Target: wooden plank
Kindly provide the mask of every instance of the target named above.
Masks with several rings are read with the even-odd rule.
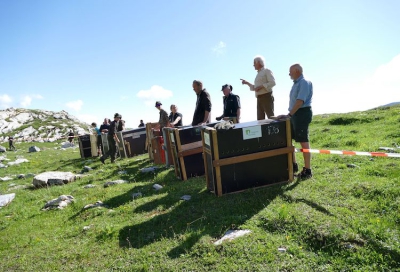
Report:
[[[291,146],[289,147],[281,148],[277,149],[250,154],[239,156],[223,159],[219,160],[219,157],[215,156],[215,159],[212,166],[216,167],[233,164],[238,163],[255,160],[268,157],[276,156],[289,153],[294,152],[294,148],[295,147]],[[214,148],[214,153],[217,153],[218,148]]]
[[[184,151],[194,149],[201,147],[202,149],[202,141],[196,141],[198,142],[194,142],[187,144],[181,146],[181,151]]]
[[[274,184],[269,184],[261,186],[253,187],[254,188],[249,188],[245,189],[232,192],[226,193],[224,194],[226,195],[238,193],[248,191],[252,189],[256,189],[268,187],[272,186],[285,184],[289,182],[290,181],[281,181],[283,182],[272,183]]]
[[[202,153],[203,149],[202,147],[196,147],[198,148],[187,150],[185,150],[178,153],[178,156],[181,157],[189,156],[195,154]]]
[[[217,132],[214,128],[213,130],[212,128],[211,133],[213,143],[214,151],[214,160],[213,164],[215,168],[216,178],[216,190],[217,196],[221,196],[222,194],[222,185],[221,174],[221,170],[219,165],[214,165],[215,161],[219,161],[218,144],[217,136]]]
[[[293,164],[293,160],[294,152],[292,153],[288,153],[288,162],[289,180],[290,182],[294,180]],[[292,144],[291,130],[291,126],[290,119],[288,120],[286,120],[286,129],[287,141],[287,145],[288,147],[292,147],[294,148]]]
[[[184,159],[184,157],[179,156],[180,165],[182,177],[179,177],[183,180],[187,180],[187,176],[185,164]],[[182,152],[182,147],[179,132],[178,128],[175,132],[176,134],[176,143],[178,154]]]

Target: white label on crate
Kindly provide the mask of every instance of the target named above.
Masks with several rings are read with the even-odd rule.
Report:
[[[255,126],[251,127],[248,127],[242,128],[243,136],[243,140],[251,139],[255,138],[259,138],[262,137],[261,126]]]
[[[203,133],[204,137],[204,143],[209,146],[210,146],[210,137],[208,133]]]
[[[174,133],[172,132],[170,132],[170,138],[172,143],[176,143],[174,141]]]

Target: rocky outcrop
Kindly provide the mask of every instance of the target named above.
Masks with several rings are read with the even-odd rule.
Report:
[[[56,112],[41,110],[18,109],[10,108],[5,110],[0,110],[0,143],[8,141],[8,136],[13,136],[15,141],[40,142],[51,142],[67,136],[70,130],[73,130],[75,135],[83,135],[88,133],[92,133],[92,127],[88,124],[81,122],[75,117],[69,114],[65,111]]]

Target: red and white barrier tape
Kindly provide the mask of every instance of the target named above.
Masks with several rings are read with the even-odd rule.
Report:
[[[396,153],[391,153],[375,152],[371,152],[351,151],[346,151],[332,150],[328,150],[308,149],[295,149],[296,152],[311,153],[329,154],[346,155],[355,156],[353,155],[359,156],[363,156],[382,157],[393,157],[400,158],[400,154]]]

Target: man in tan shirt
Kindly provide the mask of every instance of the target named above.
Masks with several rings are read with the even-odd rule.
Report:
[[[264,68],[265,61],[263,56],[258,56],[254,57],[254,62],[253,66],[258,72],[256,77],[254,81],[254,85],[243,79],[241,79],[243,84],[248,85],[251,91],[254,91],[257,99],[257,120],[265,120],[265,113],[269,118],[274,115],[274,99],[272,91],[272,87],[276,85],[274,77],[272,71],[268,69]]]

